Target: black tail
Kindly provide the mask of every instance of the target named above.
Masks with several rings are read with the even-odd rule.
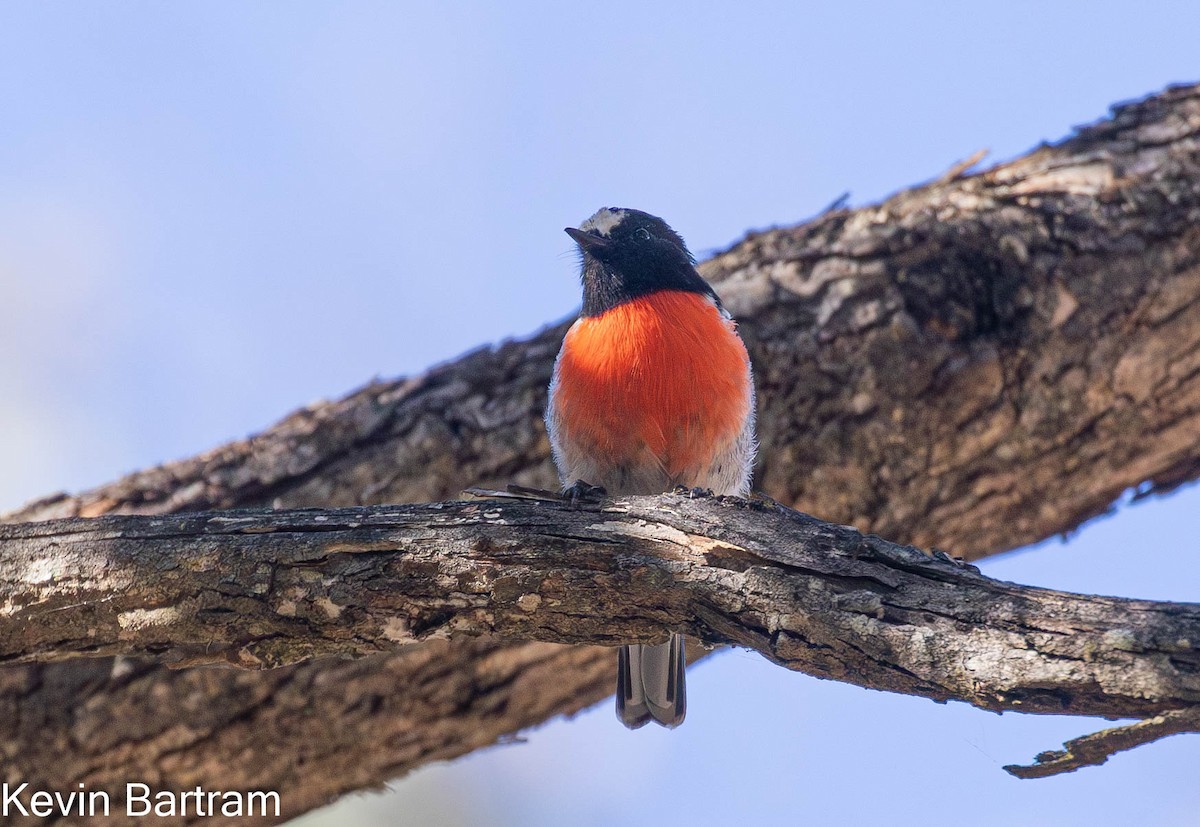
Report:
[[[621,646],[619,652],[617,690],[617,716],[628,728],[636,729],[653,720],[663,726],[673,728],[682,723],[686,714],[686,692],[685,677],[686,659],[683,635],[673,634],[669,642],[655,645],[634,644]]]

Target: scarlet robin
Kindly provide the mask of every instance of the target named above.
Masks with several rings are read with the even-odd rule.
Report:
[[[583,305],[581,315],[568,331],[555,365],[546,420],[555,462],[565,490],[600,486],[613,495],[661,493],[681,486],[710,489],[719,494],[743,495],[748,492],[755,450],[753,381],[748,354],[732,319],[709,284],[699,274],[683,239],[661,219],[634,209],[603,208],[577,228],[565,229],[582,251]],[[627,727],[637,728],[652,720],[668,728],[680,725],[686,714],[685,655],[682,635],[674,633],[666,644],[631,644],[620,647],[617,688],[617,715]]]

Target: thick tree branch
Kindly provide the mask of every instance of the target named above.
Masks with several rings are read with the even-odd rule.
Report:
[[[758,489],[800,510],[922,547],[937,545],[969,560],[1054,536],[1105,510],[1126,489],[1166,490],[1200,472],[1200,87],[1181,87],[1131,105],[1066,140],[992,169],[901,192],[878,206],[830,212],[805,225],[754,234],[701,266],[737,318],[754,360],[761,409]],[[556,485],[542,422],[546,389],[565,323],[526,340],[478,350],[419,378],[375,383],[340,401],[313,405],[259,436],[76,495],[50,497],[9,516],[13,521],[119,513],[161,513],[259,505],[295,507],[445,500],[471,485]]]
[[[808,517],[769,501],[663,495],[614,499],[582,511],[560,503],[482,501],[315,511],[233,511],[165,518],[125,517],[0,526],[0,591],[5,607],[0,633],[0,660],[51,660],[83,654],[128,654],[178,665],[222,661],[253,668],[270,667],[328,654],[360,655],[450,636],[491,636],[561,643],[599,643],[661,639],[669,628],[706,640],[744,645],[789,668],[873,688],[967,702],[986,709],[1122,717],[1151,715],[1200,703],[1200,606],[1076,595],[995,581],[967,566]]]
[[[1111,118],[1008,164],[900,193],[877,207],[829,212],[806,225],[756,234],[703,266],[740,321],[755,360],[763,445],[757,487],[806,511],[893,539],[975,558],[1070,530],[1135,485],[1144,493],[1166,489],[1200,475],[1200,90],[1189,86],[1116,109]],[[455,637],[357,661],[318,661],[266,672],[161,669],[96,661],[11,667],[0,674],[0,739],[10,774],[52,788],[71,789],[78,780],[114,788],[131,776],[181,788],[205,778],[227,786],[281,788],[292,816],[347,790],[373,785],[432,759],[459,755],[554,715],[577,710],[608,693],[611,649]],[[417,379],[374,384],[340,401],[304,409],[258,437],[127,478],[81,495],[52,497],[10,516],[11,520],[268,505],[299,507],[448,499],[470,484],[554,485],[541,419],[550,365],[564,328],[560,324],[530,339],[472,353]]]

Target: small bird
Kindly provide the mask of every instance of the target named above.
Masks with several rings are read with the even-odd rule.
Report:
[[[755,451],[755,397],[749,356],[731,317],[709,284],[701,277],[682,238],[661,219],[634,209],[602,208],[578,228],[565,228],[582,252],[583,312],[567,333],[554,367],[546,421],[554,459],[565,492],[599,487],[613,495],[662,493],[678,486],[709,489],[718,494],[748,494]],[[619,719],[632,730],[653,721],[672,729],[686,716],[685,654],[682,634],[673,634],[667,643],[654,645],[626,644],[619,651],[616,706]]]

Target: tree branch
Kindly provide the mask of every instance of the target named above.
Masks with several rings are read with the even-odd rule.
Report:
[[[665,628],[750,648],[787,668],[879,689],[970,703],[986,709],[1121,717],[1153,715],[1200,702],[1200,606],[1069,594],[991,580],[968,566],[810,518],[769,501],[663,495],[614,499],[584,511],[560,503],[483,501],[311,511],[234,511],[165,518],[117,517],[0,526],[0,587],[6,615],[0,629],[0,659],[49,661],[84,654],[127,654],[177,665],[222,662],[253,668],[273,667],[328,654],[361,655],[449,636],[492,636],[559,643],[604,643],[662,640]]]
[[[1115,109],[1113,115],[1062,141],[991,169],[900,192],[880,205],[832,212],[804,225],[756,233],[700,266],[738,321],[755,366],[762,450],[754,484],[773,498],[805,512],[897,540],[974,559],[1058,535],[1107,510],[1125,490],[1162,491],[1200,475],[1200,86],[1186,86]],[[525,340],[478,350],[417,378],[374,383],[342,400],[310,406],[259,435],[74,496],[55,495],[9,516],[13,521],[120,513],[163,513],[264,505],[297,507],[447,500],[471,485],[557,486],[542,419],[553,360],[566,328],[565,322]]]
[[[1008,765],[1003,768],[1015,777],[1026,779],[1047,777],[1072,771],[1088,766],[1102,765],[1114,754],[1176,734],[1200,732],[1200,707],[1189,707],[1168,712],[1125,726],[1112,728],[1070,740],[1064,745],[1065,750],[1044,752],[1038,755],[1033,765]]]
[[[1185,87],[1115,109],[1112,117],[1010,163],[903,192],[874,207],[830,212],[803,226],[755,234],[702,266],[742,325],[755,364],[763,450],[755,484],[775,498],[827,519],[904,542],[975,558],[1069,531],[1134,486],[1144,493],[1167,490],[1200,474],[1200,88]],[[79,780],[114,790],[132,776],[182,788],[207,778],[229,787],[282,789],[291,816],[345,791],[375,785],[430,760],[456,756],[558,714],[570,714],[610,692],[611,649],[455,637],[351,662],[322,660],[269,671],[183,670],[98,661],[13,666],[0,673],[0,739],[10,773],[51,789],[72,789]],[[10,520],[258,506],[301,507],[448,499],[469,485],[555,485],[541,418],[552,359],[565,328],[561,324],[524,341],[478,351],[416,379],[375,383],[340,401],[311,406],[260,435],[75,496],[56,495],[9,516]]]

